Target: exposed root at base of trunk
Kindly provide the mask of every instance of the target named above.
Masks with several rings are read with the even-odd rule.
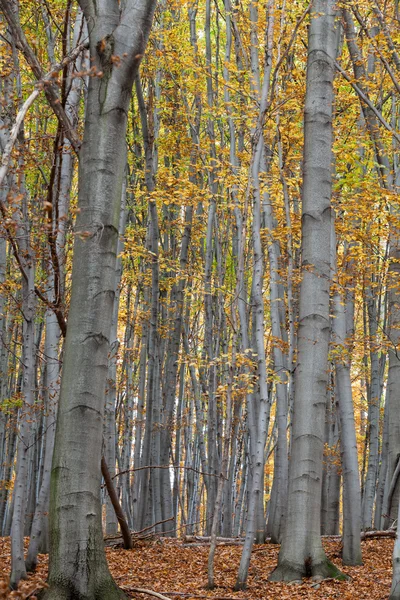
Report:
[[[295,565],[285,561],[280,562],[275,570],[270,575],[268,579],[273,582],[285,582],[302,581],[303,578],[314,578],[317,580],[330,579],[347,580],[350,578],[339,570],[333,563],[326,559],[326,560],[318,564],[314,564],[311,558],[305,561],[303,565]]]
[[[38,600],[128,600],[126,594],[115,584],[112,582],[99,587],[92,593],[83,595],[72,585],[49,585],[48,589],[43,589],[38,596]]]

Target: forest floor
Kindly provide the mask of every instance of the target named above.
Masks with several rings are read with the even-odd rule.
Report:
[[[318,584],[306,579],[303,584],[291,585],[268,582],[268,576],[277,563],[278,547],[268,544],[254,547],[249,573],[248,586],[246,591],[235,593],[233,589],[242,549],[239,545],[217,546],[215,569],[216,588],[212,591],[206,590],[208,545],[186,545],[174,540],[163,540],[139,543],[133,550],[106,548],[111,571],[118,584],[128,596],[137,600],[151,600],[152,596],[136,593],[134,588],[143,588],[161,593],[172,600],[206,599],[211,600],[271,600],[330,599],[357,600],[364,599],[383,600],[388,598],[391,582],[391,562],[393,547],[393,539],[380,538],[362,541],[364,565],[359,567],[344,567],[340,559],[340,541],[325,539],[324,544],[328,557],[350,577],[349,581],[326,580]],[[19,592],[5,593],[10,564],[10,538],[0,538],[0,599],[10,598],[33,599],[45,581],[47,574],[47,557],[40,554],[37,572],[21,585]]]

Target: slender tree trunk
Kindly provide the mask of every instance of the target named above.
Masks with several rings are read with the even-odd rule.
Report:
[[[46,394],[47,398],[46,407],[47,411],[46,428],[46,437],[43,476],[37,505],[33,521],[26,564],[26,570],[31,571],[36,569],[38,551],[48,551],[48,519],[50,482],[56,423],[59,389],[60,365],[58,358],[58,352],[60,332],[58,323],[53,311],[46,311],[46,326],[45,353],[47,362],[46,367]]]
[[[389,389],[387,386],[386,390],[384,414],[384,420],[382,440],[381,462],[380,466],[377,490],[376,495],[376,504],[374,518],[374,529],[380,530],[380,529],[384,528],[384,520],[383,515],[388,513],[385,508],[386,504],[387,494],[388,474],[389,436]]]
[[[122,262],[120,255],[123,250],[123,242],[121,238],[125,234],[126,214],[125,206],[126,204],[126,179],[122,187],[121,204],[119,226],[119,238],[117,250],[116,277],[116,283],[110,339],[111,344],[109,358],[106,397],[104,432],[105,441],[104,456],[111,479],[115,476],[116,468],[116,418],[115,413],[116,409],[117,389],[117,361],[119,349],[118,332],[118,318],[120,299],[120,287],[122,275]],[[118,528],[118,520],[112,500],[108,494],[106,497],[106,533],[111,535],[116,533]]]
[[[251,167],[251,180],[254,187],[253,192],[253,216],[252,223],[253,245],[253,276],[252,287],[253,333],[254,347],[257,357],[258,386],[249,403],[250,440],[252,459],[252,483],[248,511],[248,518],[245,541],[235,586],[236,590],[245,588],[248,574],[251,552],[257,529],[257,525],[262,528],[262,537],[265,537],[265,525],[263,508],[264,490],[264,455],[266,438],[269,426],[270,408],[270,396],[267,383],[267,371],[265,354],[263,285],[264,263],[261,239],[261,204],[260,181],[260,167],[264,148],[263,127],[268,98],[269,84],[272,62],[272,47],[274,19],[273,14],[274,5],[273,0],[269,0],[267,9],[268,21],[268,28],[265,66],[263,84],[260,96],[260,108],[257,125],[254,134]],[[261,506],[263,524],[257,523],[257,508]]]
[[[351,346],[349,349],[347,340],[354,334],[354,310],[352,298],[346,303],[336,288],[333,299],[333,309],[334,317],[332,321],[335,349],[335,361],[336,387],[338,398],[340,422],[340,436],[343,477],[343,544],[342,557],[344,564],[353,565],[362,565],[360,530],[361,532],[361,494],[358,463],[358,456],[351,381]],[[332,223],[333,231],[332,236],[335,241],[334,223]],[[333,246],[336,253],[336,240]],[[337,271],[335,258],[335,271]]]
[[[340,480],[341,480],[336,452],[339,441],[339,435],[337,407],[334,397],[334,390],[327,390],[327,399],[325,429],[325,446],[328,450],[328,455],[324,457],[324,464],[322,486],[321,509],[321,535],[335,535],[339,534]]]
[[[393,571],[391,591],[390,593],[389,600],[400,600],[400,530],[398,527],[397,531],[393,554],[392,565],[393,563]],[[399,506],[398,523],[400,519],[400,502]]]
[[[24,560],[24,529],[27,495],[29,452],[32,441],[32,424],[33,416],[32,412],[34,401],[35,357],[34,328],[35,303],[34,280],[34,265],[33,258],[29,251],[29,237],[27,224],[25,220],[26,249],[27,259],[24,265],[24,269],[28,279],[23,279],[22,288],[23,332],[23,379],[22,390],[24,402],[20,412],[20,425],[18,438],[16,476],[13,492],[13,509],[11,539],[11,555],[12,561],[11,566],[10,587],[16,588],[20,579],[26,579],[26,570]]]

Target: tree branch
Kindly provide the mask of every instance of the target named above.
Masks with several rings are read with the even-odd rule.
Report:
[[[11,3],[7,0],[0,0],[0,6],[16,42],[16,46],[21,50],[39,84],[42,82],[43,86],[43,90],[49,103],[61,125],[66,136],[69,140],[76,154],[79,155],[81,141],[76,131],[73,127],[61,104],[56,87],[53,81],[53,73],[60,71],[64,66],[76,58],[82,50],[84,48],[88,47],[87,44],[82,44],[75,49],[69,56],[64,58],[62,62],[57,65],[54,65],[51,72],[45,76],[41,66],[35,54],[29,44],[19,22],[18,17],[14,14]]]
[[[49,81],[53,78],[55,72],[62,70],[65,66],[74,61],[88,45],[84,43],[79,45],[59,63],[53,66],[52,70],[44,76],[43,80],[39,81],[36,88],[31,94],[25,102],[18,113],[14,125],[11,130],[9,139],[5,147],[2,157],[0,169],[0,186],[2,185],[7,174],[11,159],[11,154],[19,133],[21,126],[28,111],[40,93],[42,84]],[[64,338],[66,334],[66,324],[64,316],[60,308],[59,303],[53,304],[47,299],[37,286],[35,286],[35,293],[55,314]],[[27,276],[19,255],[17,244],[13,238],[10,228],[5,224],[5,230],[21,273],[25,280],[27,280]],[[0,198],[0,211],[5,222],[7,215],[6,207]],[[2,0],[0,1],[1,6]]]

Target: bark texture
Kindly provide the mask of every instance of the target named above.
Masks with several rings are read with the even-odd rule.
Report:
[[[101,521],[100,486],[101,477],[100,462],[110,333],[115,289],[116,255],[121,194],[126,158],[125,134],[133,81],[146,45],[155,4],[153,0],[138,2],[126,1],[121,8],[118,2],[81,0],[80,4],[90,28],[90,57],[96,74],[89,81],[84,137],[80,157],[79,180],[79,212],[76,223],[71,295],[55,445],[52,469],[50,500],[51,535],[49,569],[49,588],[43,596],[47,599],[106,599],[124,597],[110,576],[105,557]],[[118,68],[114,65],[116,55],[121,58]]]
[[[329,295],[332,173],[332,118],[334,63],[336,48],[335,19],[335,3],[331,0],[316,0],[312,3],[307,68],[307,85],[305,105],[305,127],[302,208],[302,279],[300,291],[300,305],[298,343],[298,357],[295,378],[295,390],[292,445],[289,478],[287,518],[277,567],[269,578],[274,581],[298,580],[305,576],[336,577],[340,573],[327,559],[321,543],[320,527],[322,466],[327,380],[328,376],[327,367],[329,337]]]

